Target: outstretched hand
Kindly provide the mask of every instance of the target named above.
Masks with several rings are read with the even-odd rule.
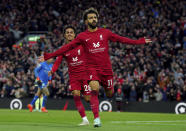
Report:
[[[152,40],[150,39],[145,38],[145,41],[148,45],[148,43],[152,43]]]

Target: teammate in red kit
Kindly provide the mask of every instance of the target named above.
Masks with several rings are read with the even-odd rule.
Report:
[[[84,21],[87,26],[87,30],[81,33],[72,41],[68,44],[63,46],[59,49],[56,51],[52,53],[44,53],[44,59],[46,60],[53,57],[61,55],[65,53],[71,49],[78,46],[78,45],[82,45],[83,49],[84,49],[86,61],[86,69],[88,73],[89,84],[91,88],[91,95],[90,102],[91,106],[94,116],[94,127],[99,127],[101,126],[101,122],[99,116],[99,105],[98,96],[100,84],[104,87],[107,97],[112,97],[114,92],[113,85],[113,75],[112,68],[108,51],[109,49],[108,41],[118,42],[126,44],[138,45],[153,42],[149,39],[141,38],[137,40],[133,40],[125,37],[123,37],[111,32],[110,30],[102,28],[98,28],[97,24],[99,15],[96,9],[92,8],[90,8],[84,11],[83,17]]]
[[[65,53],[63,54],[65,55],[58,56],[54,64],[50,73],[48,74],[50,75],[55,72],[58,68],[62,61],[63,57],[65,58],[68,64],[69,78],[70,83],[69,90],[71,90],[73,94],[74,101],[77,109],[78,109],[79,113],[83,120],[81,124],[78,125],[82,126],[85,125],[89,125],[89,122],[87,118],[85,113],[85,109],[80,99],[80,92],[81,90],[84,97],[84,98],[88,103],[90,100],[90,91],[91,91],[90,87],[87,82],[87,75],[85,71],[85,64],[84,59],[85,61],[84,51],[81,45],[80,46]],[[69,25],[64,28],[64,32],[65,43],[68,43],[74,39],[76,35],[76,32],[74,27]]]

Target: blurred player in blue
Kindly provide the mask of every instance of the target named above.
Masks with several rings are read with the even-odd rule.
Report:
[[[41,62],[35,69],[34,71],[36,79],[35,84],[36,87],[38,87],[37,93],[35,95],[30,104],[27,105],[28,108],[31,113],[33,110],[33,106],[38,98],[39,98],[42,93],[43,95],[43,101],[41,109],[42,112],[49,112],[46,109],[45,105],[47,100],[47,98],[49,95],[49,91],[47,87],[48,87],[49,82],[52,78],[52,76],[48,76],[48,72],[51,71],[53,64],[52,65],[53,59],[50,59],[44,62]]]

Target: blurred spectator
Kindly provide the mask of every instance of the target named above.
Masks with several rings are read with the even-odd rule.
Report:
[[[155,95],[152,87],[151,89],[150,87],[149,91],[149,95],[148,93],[149,97],[150,102],[151,101],[155,100]]]
[[[161,101],[163,97],[163,95],[160,89],[161,88],[157,88],[156,92],[154,94],[156,102],[157,101]]]
[[[129,101],[136,101],[137,97],[137,95],[136,90],[134,84],[131,84],[131,88]]]
[[[15,93],[15,89],[13,85],[13,83],[11,79],[8,79],[6,84],[4,86],[2,92],[2,94],[1,94],[3,98],[6,94],[7,97],[13,97],[14,93]]]
[[[144,89],[143,96],[143,102],[149,102],[149,95],[147,91],[145,90]],[[152,98],[152,94],[150,94],[151,96]],[[154,94],[153,95],[154,97]]]
[[[172,101],[175,101],[176,100],[176,96],[175,92],[173,88],[171,88],[170,91],[169,95],[169,99]]]
[[[186,101],[186,86],[183,87],[183,91],[182,100],[185,101]]]
[[[122,103],[124,99],[124,95],[122,91],[122,87],[120,84],[115,94],[115,98],[117,106],[117,111],[120,112],[121,112],[122,108]]]

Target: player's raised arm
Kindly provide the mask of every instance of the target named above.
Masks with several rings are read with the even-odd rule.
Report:
[[[112,33],[112,32],[108,30],[109,36],[109,40],[113,41],[114,42],[120,42],[126,44],[130,44],[137,45],[150,43],[153,42],[149,39],[143,38],[137,39],[139,40],[135,40],[125,37],[123,37],[114,33]]]
[[[64,53],[72,49],[72,48],[76,48],[74,47],[79,46],[77,45],[82,42],[80,40],[77,35],[77,38],[76,38],[68,44],[63,45],[63,46],[54,52],[52,53],[44,53],[44,60],[47,60],[51,58],[63,55]]]
[[[53,65],[51,72],[52,73],[56,72],[59,67],[59,66],[61,63],[63,59],[63,58],[62,54],[60,57],[59,55]]]

